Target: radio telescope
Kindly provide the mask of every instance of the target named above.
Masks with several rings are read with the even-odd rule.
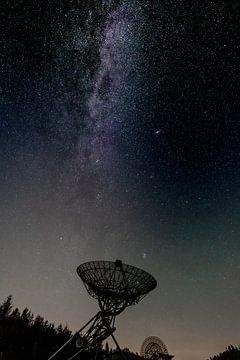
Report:
[[[115,317],[123,311],[128,306],[136,304],[149,292],[157,286],[157,282],[151,275],[144,271],[131,265],[123,264],[121,260],[116,260],[115,262],[107,261],[93,261],[84,263],[77,268],[77,273],[83,282],[90,296],[98,300],[100,311],[79,330],[58,350],[47,360],[59,359],[73,360],[84,350],[96,350],[105,339],[111,336],[117,347],[121,353],[121,350],[113,333],[116,330],[115,325]]]
[[[152,360],[169,360],[173,358],[174,357],[173,355],[169,355],[168,352],[167,348],[163,341],[159,338],[155,336],[150,336],[145,339],[141,347],[140,353],[142,357]]]

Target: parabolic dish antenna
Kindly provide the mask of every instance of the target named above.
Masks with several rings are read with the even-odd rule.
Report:
[[[87,290],[90,295],[98,300],[100,309],[106,313],[118,315],[128,306],[136,304],[149,292],[157,286],[156,280],[148,273],[136,267],[122,263],[120,259],[114,262],[108,261],[93,261],[84,263],[77,268],[77,272],[84,283]]]
[[[175,356],[169,355],[168,352],[167,348],[163,341],[159,338],[155,336],[150,336],[145,339],[141,347],[140,353],[143,358],[154,360],[171,359]]]

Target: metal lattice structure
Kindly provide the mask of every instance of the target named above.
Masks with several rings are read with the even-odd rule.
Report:
[[[151,275],[144,271],[131,265],[123,264],[121,260],[116,260],[115,262],[107,261],[93,261],[84,263],[77,268],[77,273],[82,280],[89,294],[98,300],[100,311],[78,331],[58,350],[48,359],[51,360],[58,358],[69,360],[77,359],[83,350],[96,350],[99,346],[107,337],[111,336],[119,351],[121,352],[120,348],[113,334],[115,330],[115,317],[123,311],[128,306],[136,304],[149,292],[157,286],[157,282]]]
[[[77,268],[77,272],[84,283],[87,290],[90,295],[98,300],[100,308],[104,313],[115,315],[119,314],[128,306],[136,304],[149,292],[155,288],[157,284],[156,280],[148,273],[140,269],[130,265],[124,264],[119,260],[115,262],[107,261],[95,261],[84,263]]]
[[[145,339],[141,347],[140,353],[142,357],[152,360],[166,360],[171,359],[175,356],[169,354],[167,348],[163,341],[159,338],[155,336],[150,336]]]

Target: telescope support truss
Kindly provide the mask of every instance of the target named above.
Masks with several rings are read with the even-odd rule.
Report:
[[[57,359],[60,353],[66,352],[67,360],[71,360],[76,359],[79,354],[83,351],[96,350],[102,343],[106,339],[111,336],[117,348],[121,354],[124,360],[124,356],[116,339],[112,333],[117,329],[114,327],[115,321],[115,316],[107,316],[101,311],[100,311],[92,318],[79,330],[59,349],[47,360]]]

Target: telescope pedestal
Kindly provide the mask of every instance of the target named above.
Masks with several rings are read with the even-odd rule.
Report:
[[[114,326],[115,320],[115,316],[110,316],[106,315],[101,311],[100,311],[91,319],[79,330],[59,349],[47,360],[57,359],[60,352],[62,357],[63,350],[65,354],[66,352],[67,360],[71,360],[76,359],[79,354],[83,351],[87,351],[96,350],[102,342],[110,336],[111,336],[117,348],[120,352],[124,360],[124,356],[122,353],[119,345],[116,339],[113,334],[116,329]]]

